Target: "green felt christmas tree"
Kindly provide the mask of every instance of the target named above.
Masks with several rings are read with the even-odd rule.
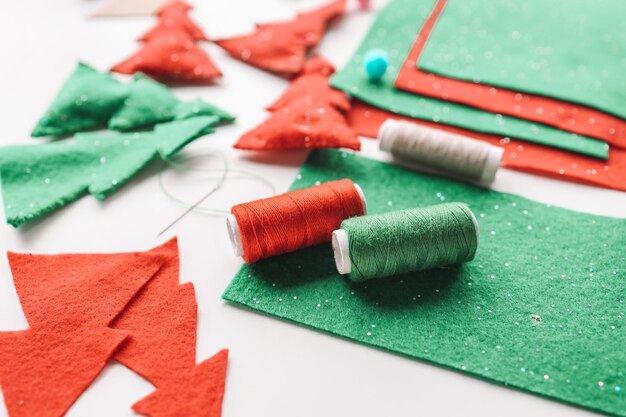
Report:
[[[90,130],[108,128],[114,130],[130,131],[152,126],[154,124],[200,116],[218,116],[220,123],[232,122],[235,118],[223,110],[200,99],[187,102],[179,100],[168,87],[140,73],[136,74],[132,82],[120,83],[108,74],[102,73],[85,64],[80,63],[75,71],[65,83],[51,105],[31,132],[33,137],[50,136],[60,136]]]
[[[172,92],[166,86],[155,81],[142,74],[137,74],[134,78],[133,82],[127,85],[128,95],[122,107],[113,115],[108,122],[109,129],[116,130],[130,130],[135,128],[153,124],[171,121],[175,116],[174,112],[179,102]]]
[[[220,123],[231,122],[236,118],[223,110],[200,99],[196,99],[188,102],[181,101],[174,95],[168,87],[140,73],[135,75],[133,83],[128,84],[129,92],[124,104],[112,117],[107,124],[110,130],[129,130],[173,120],[181,120],[199,116],[218,116]]]
[[[52,103],[35,127],[32,132],[32,137],[53,136],[59,136],[106,126],[109,119],[123,104],[127,96],[127,87],[108,75],[99,72],[86,64],[80,63],[70,77],[64,84]]]
[[[202,116],[189,119],[156,125],[154,131],[118,134],[106,134],[94,133],[77,135],[75,143],[54,143],[38,145],[12,146],[0,149],[0,174],[5,215],[8,223],[16,227],[72,202],[88,192],[101,201],[118,188],[156,157],[169,158],[187,144],[200,136],[211,132],[211,128],[221,120],[216,116]]]

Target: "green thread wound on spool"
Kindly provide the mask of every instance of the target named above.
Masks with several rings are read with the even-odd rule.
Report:
[[[342,222],[341,229],[345,231],[348,237],[348,247],[351,269],[349,277],[354,281],[361,281],[373,278],[383,277],[460,263],[472,260],[477,250],[479,233],[475,217],[467,205],[460,203],[449,203],[423,208],[416,208],[374,215],[351,218]]]

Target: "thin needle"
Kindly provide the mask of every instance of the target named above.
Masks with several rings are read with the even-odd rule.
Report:
[[[160,232],[158,233],[157,237],[159,237],[168,230],[172,227],[193,210],[201,204],[210,196],[214,193],[221,187],[222,183],[220,182],[212,189],[206,194],[200,198],[197,202],[193,204],[189,207],[179,216],[172,222]]]

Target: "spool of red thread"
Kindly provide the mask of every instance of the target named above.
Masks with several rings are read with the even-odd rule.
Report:
[[[295,251],[299,249],[330,241],[333,231],[339,227],[342,221],[351,217],[364,215],[366,211],[366,200],[360,187],[347,178],[321,184],[310,188],[292,191],[276,196],[237,205],[230,210],[232,214],[227,217],[227,226],[235,254],[242,257],[246,263],[253,263],[260,259]]]

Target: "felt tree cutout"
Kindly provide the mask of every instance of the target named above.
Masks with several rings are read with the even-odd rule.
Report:
[[[8,254],[16,288],[30,326],[26,331],[0,332],[0,384],[10,417],[61,417],[101,371],[112,356],[145,377],[157,387],[156,391],[133,406],[136,411],[151,416],[220,417],[228,354],[226,349],[197,365],[195,361],[197,310],[193,284],[178,284],[179,261],[176,238],[147,252],[108,254],[75,254],[53,255]]]
[[[140,37],[140,41],[147,41],[152,38],[161,36],[171,30],[183,29],[191,36],[193,40],[200,41],[208,41],[208,38],[200,27],[189,18],[188,13],[193,7],[184,1],[171,1],[162,6],[156,13],[159,19],[158,24]]]
[[[125,334],[108,329],[87,327],[74,329],[68,333],[65,329],[61,332],[49,328],[28,330],[17,332],[0,333],[0,382],[6,407],[10,417],[59,417],[64,415],[71,406],[100,373],[113,353],[124,340]]]
[[[165,258],[157,253],[136,253],[79,255],[38,255],[9,253],[9,260],[17,292],[30,328],[22,331],[0,332],[0,385],[10,417],[61,417],[103,369],[107,361],[127,336],[127,332],[111,329],[108,325],[144,285],[156,275]]]
[[[195,367],[196,357],[196,340],[197,306],[193,284],[189,283],[179,285],[179,263],[177,242],[175,238],[152,251],[162,256],[165,260],[157,276],[147,284],[128,305],[124,311],[112,324],[113,328],[130,332],[130,336],[123,348],[116,353],[114,358],[158,387],[183,370]],[[177,336],[172,339],[172,333]]]
[[[214,81],[222,75],[207,55],[195,42],[207,39],[200,28],[191,21],[187,16],[190,6],[181,1],[175,1],[167,4],[158,14],[159,22],[155,27],[143,35],[140,39],[144,46],[129,58],[113,67],[112,71],[127,74],[143,72],[155,78],[163,80],[202,83],[209,83]]]
[[[350,108],[350,103],[342,92],[332,89],[328,84],[328,78],[335,71],[331,64],[319,57],[314,57],[306,63],[301,75],[293,81],[288,89],[268,110],[272,112],[271,116],[259,126],[243,135],[233,147],[240,149],[255,150],[269,150],[303,148],[322,148],[327,147],[360,149],[360,143],[356,134],[348,125],[345,114]]]
[[[228,351],[224,350],[196,366],[196,339],[197,307],[193,285],[189,283],[178,285],[179,263],[177,241],[173,239],[152,252],[163,255],[166,260],[156,276],[150,281],[112,324],[113,328],[130,332],[128,339],[115,355],[115,359],[145,378],[157,387],[156,391],[134,405],[133,410],[148,416],[220,417],[224,388]]]
[[[333,20],[343,15],[346,4],[346,0],[336,0],[324,6],[307,12],[299,13],[295,19],[291,21],[257,25],[255,31],[250,34],[216,41],[216,43],[234,57],[254,66],[280,75],[295,76],[302,70],[308,50],[319,43],[328,24]]]
[[[211,127],[220,121],[217,116],[204,116],[157,125],[153,131],[112,135],[92,133],[77,135],[75,143],[54,143],[31,146],[13,146],[0,148],[0,177],[2,181],[2,192],[7,222],[17,227],[24,223],[35,219],[78,198],[88,192],[97,198],[102,199],[122,185],[152,160],[157,157],[169,158],[187,144],[199,137],[211,132]]]
[[[181,416],[192,417],[220,417],[221,413],[228,356],[228,350],[222,350],[212,357],[204,361],[192,369],[160,386],[150,395],[133,405],[133,411],[151,417],[177,417]]]
[[[178,99],[168,87],[140,73],[136,74],[131,83],[120,83],[108,74],[102,73],[83,63],[79,63],[75,71],[66,82],[50,107],[42,117],[32,132],[32,136],[56,136],[107,127],[114,130],[134,130],[173,120],[180,120],[198,116],[218,116],[220,124],[235,121],[234,117],[225,111],[200,99],[184,102]]]
[[[86,64],[80,63],[70,77],[64,84],[52,103],[38,122],[32,132],[32,137],[51,136],[59,136],[72,133],[106,126],[108,120],[123,104],[127,94],[126,87],[106,74],[100,73]]]

